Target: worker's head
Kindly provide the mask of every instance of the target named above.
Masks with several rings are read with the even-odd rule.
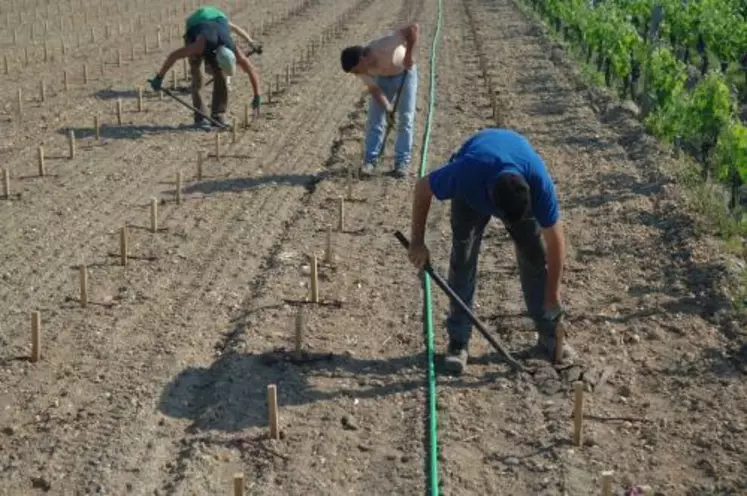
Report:
[[[233,76],[235,73],[236,61],[236,57],[233,51],[229,48],[225,46],[220,46],[216,51],[216,60],[221,70],[225,76]]]
[[[341,53],[341,65],[344,72],[356,74],[364,70],[368,60],[369,50],[362,46],[357,45],[355,46],[350,46],[343,49]]]
[[[527,218],[531,212],[530,191],[529,186],[525,179],[519,174],[515,172],[505,172],[498,176],[493,186],[492,193],[492,199],[493,203],[509,223],[515,222]]]

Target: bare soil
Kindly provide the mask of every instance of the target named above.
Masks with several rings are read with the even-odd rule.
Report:
[[[380,174],[367,181],[354,180],[338,231],[339,197],[347,197],[347,173],[360,165],[367,102],[360,84],[339,69],[339,49],[411,20],[421,23],[416,151],[420,148],[428,100],[428,46],[436,27],[437,3],[423,0],[252,2],[219,4],[264,44],[264,54],[253,57],[261,73],[266,104],[262,119],[221,138],[221,156],[215,157],[215,134],[191,129],[191,112],[146,90],[143,112],[137,112],[136,87],[153,75],[178,40],[187,6],[180,2],[151,3],[77,2],[36,6],[35,43],[26,43],[34,8],[0,1],[0,42],[11,63],[0,92],[1,157],[11,176],[11,197],[0,201],[0,494],[214,494],[230,492],[234,472],[243,472],[249,494],[416,494],[426,491],[425,394],[421,285],[393,231],[408,232],[413,179],[397,180],[385,174],[392,167],[391,142]],[[649,484],[659,494],[741,494],[747,489],[747,396],[744,322],[730,312],[731,261],[689,210],[669,171],[677,165],[612,98],[584,85],[567,57],[509,0],[444,0],[429,167],[438,167],[474,130],[496,125],[477,52],[484,52],[499,106],[498,122],[526,134],[541,152],[558,184],[569,245],[564,295],[569,308],[568,339],[583,357],[577,366],[559,371],[539,360],[521,359],[541,369],[534,376],[513,373],[475,331],[468,370],[462,377],[438,376],[439,475],[443,494],[598,494],[602,470],[614,470],[614,489]],[[535,338],[524,312],[512,247],[502,226],[491,222],[482,247],[476,312],[519,357]],[[446,275],[450,242],[448,204],[435,203],[427,237],[436,268]],[[571,446],[572,381],[586,382],[584,446]],[[234,77],[229,106],[240,124],[252,93],[245,74]],[[267,384],[277,385],[282,439],[268,439]],[[29,363],[31,313],[41,311],[42,359]],[[445,344],[442,322],[449,303],[434,285],[434,313],[439,353]],[[308,303],[310,265],[317,256],[320,303]],[[78,265],[88,265],[89,306],[80,308]],[[300,311],[304,319],[302,359],[293,357],[295,320]],[[119,228],[127,225],[129,262],[119,266]],[[23,66],[23,51],[12,45],[14,27],[21,47],[34,47],[30,67]],[[158,199],[158,232],[150,232],[150,198]],[[72,128],[78,137],[76,158],[68,159],[67,133]],[[44,145],[46,176],[37,175],[37,146]],[[40,59],[45,18],[49,21],[47,62]],[[96,27],[96,43],[81,22],[85,11]],[[66,28],[66,55],[60,55],[59,17]],[[183,172],[183,202],[176,203],[176,175]],[[24,118],[15,116],[17,89],[22,88]],[[325,260],[327,228],[331,230],[333,259]],[[93,115],[101,117],[101,140],[94,139]],[[206,153],[201,180],[196,177],[199,151]],[[123,104],[123,124],[116,123],[115,99]],[[36,97],[41,79],[47,85],[45,102]],[[156,24],[162,22],[162,48],[156,48]],[[82,84],[82,62],[86,61],[90,81]],[[177,63],[178,86],[188,86]],[[68,91],[62,87],[62,71],[68,70]],[[286,67],[296,69],[286,86]]]

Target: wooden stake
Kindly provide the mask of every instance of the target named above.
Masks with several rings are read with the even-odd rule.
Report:
[[[573,419],[574,423],[573,440],[573,444],[576,446],[581,446],[582,442],[582,431],[583,409],[583,393],[584,385],[582,381],[576,381],[573,383],[574,395],[574,402]]]
[[[220,163],[221,151],[221,142],[220,133],[216,133],[215,144],[215,149],[216,158]]]
[[[9,199],[10,197],[10,182],[9,171],[6,167],[3,170],[3,194],[4,198]]]
[[[68,91],[69,89],[68,78],[68,74],[66,70],[64,70],[63,73],[63,87],[65,91]]]
[[[71,160],[75,158],[76,154],[76,147],[75,134],[74,130],[70,129],[68,138],[69,144],[69,157]]]
[[[128,253],[127,244],[127,235],[126,226],[120,227],[120,243],[121,263],[122,267],[127,265],[127,251]]]
[[[45,170],[44,151],[43,146],[39,146],[38,149],[38,166],[39,176],[44,177],[45,175]]]
[[[553,352],[553,359],[555,363],[560,363],[562,360],[562,353],[565,339],[565,335],[564,328],[562,323],[558,323],[555,333],[555,340]]]
[[[83,66],[83,83],[86,84],[88,83],[88,68],[87,64],[84,63]]]
[[[177,88],[177,80],[176,71],[172,70],[171,73],[171,82],[172,90],[176,90]]]
[[[270,428],[270,436],[272,439],[279,440],[279,421],[278,416],[277,393],[276,385],[272,384],[267,386],[267,392],[268,412]]]
[[[30,61],[29,58],[29,54],[28,47],[24,47],[24,59],[25,65],[29,65]]]
[[[43,58],[44,62],[48,62],[48,46],[46,40],[43,46]]]
[[[117,48],[117,66],[120,67],[122,66],[122,57],[121,48]]]
[[[234,496],[244,496],[244,475],[241,473],[235,473],[233,477],[233,488]]]
[[[121,99],[117,99],[116,104],[116,110],[118,126],[122,124],[122,103]]]
[[[158,227],[157,208],[158,202],[156,198],[151,198],[151,232],[156,233]]]
[[[82,307],[87,307],[88,301],[88,279],[87,266],[84,264],[80,266],[80,294],[81,292],[80,301]]]
[[[327,230],[326,239],[325,262],[331,264],[333,260],[332,237],[332,227],[328,226]]]
[[[310,282],[310,296],[311,302],[315,303],[319,303],[318,286],[318,278],[317,261],[317,257],[313,256],[311,261]]]
[[[349,164],[347,168],[346,189],[347,200],[352,200],[353,174],[353,169],[351,164]]]
[[[338,227],[338,231],[342,232],[344,228],[344,198],[340,196],[339,201],[339,210]]]
[[[197,163],[197,179],[198,181],[202,180],[203,176],[203,172],[204,154],[205,156],[204,151],[200,150],[199,152],[198,150]]]
[[[100,65],[100,75],[103,77],[105,74],[105,61],[102,57]],[[101,57],[101,54],[100,55]]]
[[[232,130],[231,128],[232,136],[232,142],[234,145],[237,141],[237,132],[236,117],[232,118]]]
[[[7,55],[4,55],[4,74],[7,75],[9,74],[9,64],[8,60]]]
[[[182,69],[183,76],[183,80],[187,80],[188,78],[188,68],[187,59],[185,58],[183,58]]]
[[[177,204],[181,204],[182,202],[182,172],[178,170],[177,174],[176,199]]]
[[[245,104],[244,111],[244,126],[245,128],[249,128],[249,114],[250,116],[249,109],[249,104]],[[7,75],[7,70],[6,73]]]
[[[40,335],[41,327],[40,312],[36,311],[32,313],[31,344],[31,352],[30,361],[35,362],[39,361],[41,357],[41,348]]]
[[[304,324],[303,312],[300,307],[296,317],[295,326],[294,346],[296,355],[300,355],[302,351],[303,323]]]
[[[17,91],[17,107],[19,119],[23,117],[23,103],[22,90],[20,87]]]
[[[161,28],[162,27],[158,26],[157,31],[157,49],[161,49],[162,48],[161,33]]]
[[[140,85],[137,89],[137,104],[138,112],[142,112],[143,110],[143,89]]]
[[[97,141],[100,140],[100,127],[99,116],[94,116],[94,124],[95,138]]]
[[[45,102],[46,98],[46,88],[45,81],[41,79],[40,84],[40,100],[41,102]]]
[[[613,471],[603,471],[602,474],[602,496],[612,496],[612,479]]]

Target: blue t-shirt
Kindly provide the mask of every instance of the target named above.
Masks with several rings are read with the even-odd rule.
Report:
[[[499,129],[486,129],[478,132],[465,142],[447,164],[429,174],[429,181],[432,192],[437,199],[442,200],[457,198],[484,215],[501,216],[491,200],[492,187],[499,174],[506,172],[513,172],[522,175],[529,185],[530,191],[532,213],[542,228],[552,227],[559,218],[559,207],[555,189],[544,162],[524,137],[514,131]]]

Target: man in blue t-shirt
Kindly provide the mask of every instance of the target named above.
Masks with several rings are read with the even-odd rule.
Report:
[[[561,313],[560,287],[565,251],[563,234],[555,188],[542,159],[524,137],[514,131],[501,129],[483,129],[469,138],[445,165],[419,180],[415,186],[412,215],[410,260],[420,270],[430,258],[424,242],[425,227],[432,197],[441,200],[451,199],[451,218],[452,244],[448,277],[449,284],[471,310],[476,286],[478,254],[484,230],[491,217],[498,217],[507,229],[515,244],[521,284],[527,309],[536,324],[539,335],[537,347],[551,357],[554,349],[556,324]],[[472,328],[471,322],[463,311],[452,302],[446,324],[449,342],[445,364],[450,371],[460,374],[466,365],[468,355],[467,350]],[[563,351],[564,358],[574,357],[575,351],[565,344]]]

